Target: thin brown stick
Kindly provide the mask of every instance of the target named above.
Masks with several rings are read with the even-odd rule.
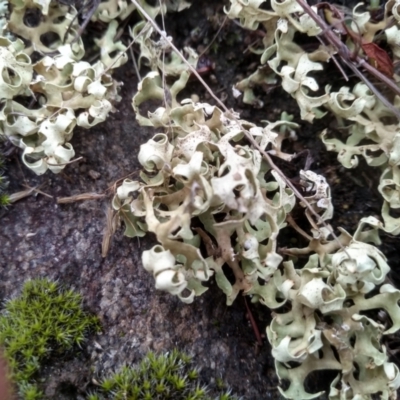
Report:
[[[291,227],[297,231],[300,235],[304,237],[308,240],[311,241],[313,238],[309,235],[301,228],[298,225],[290,214],[289,213],[286,217],[286,220]]]
[[[186,59],[167,36],[166,32],[162,31],[151,17],[146,12],[136,0],[132,0],[133,3],[142,14],[158,33],[161,36],[168,42],[170,46],[187,66],[190,70],[220,107],[235,120],[239,127],[244,133],[247,139],[262,155],[264,159],[268,162],[272,169],[276,171],[285,182],[292,190],[297,198],[302,201],[319,223],[329,230],[332,236],[349,258],[351,258],[340,242],[337,236],[333,231],[325,222],[315,211],[309,203],[271,159],[270,155],[265,152],[259,145],[249,132],[244,128],[239,120],[235,116],[215,94],[200,75]]]
[[[200,60],[201,57],[208,51],[215,41],[221,31],[225,25],[228,18],[228,16],[226,15],[221,25],[216,33],[209,44],[208,45],[199,55],[198,59]]]
[[[97,9],[101,1],[102,0],[94,0],[92,6],[90,7],[88,12],[82,25],[83,26],[80,26],[76,35],[72,41],[71,44],[73,44],[78,41]],[[78,16],[85,8],[84,4],[79,11],[77,13],[74,18],[71,22],[70,26],[69,26],[65,37],[67,37],[67,35],[74,21]]]
[[[79,157],[75,159],[65,163],[51,163],[47,162],[47,165],[54,166],[64,166],[74,163],[83,159],[82,155],[81,157]]]
[[[129,48],[132,60],[132,61],[135,71],[137,77],[140,81],[142,79],[140,74],[138,66],[136,60],[135,55],[133,51],[132,47]]]
[[[23,186],[24,186],[28,189],[33,190],[33,191],[49,198],[53,198],[53,196],[40,190],[39,188],[43,186],[44,185],[41,185],[38,187],[33,188],[26,184],[23,184]]]
[[[339,70],[347,83],[349,80],[348,76],[347,75],[342,67],[336,58],[335,55],[331,55],[332,59]],[[325,44],[319,36],[317,36],[317,38],[320,42],[321,44],[325,46]]]
[[[32,188],[28,189],[14,193],[8,196],[9,201],[10,203],[14,203],[30,195],[34,192],[35,188]]]
[[[303,0],[296,0],[297,2],[304,10],[319,26],[322,29],[322,33],[329,43],[336,49],[337,53],[345,64],[363,81],[385,106],[389,108],[396,117],[400,120],[400,111],[394,107],[364,75],[358,68],[362,67],[378,79],[387,85],[388,88],[392,90],[393,93],[400,96],[400,89],[395,82],[379,71],[358,55],[353,60],[352,54],[348,48],[333,31],[329,25]]]
[[[244,300],[248,315],[249,319],[251,324],[259,346],[262,346],[263,343],[262,338],[255,320],[250,308],[248,304],[245,295],[243,298]]]
[[[57,201],[58,204],[64,204],[73,203],[79,201],[95,200],[104,198],[106,196],[105,194],[93,193],[83,193],[77,195],[66,197],[58,198]]]
[[[165,49],[163,49],[162,54],[162,87],[166,88],[166,84],[165,63]],[[169,92],[167,96],[167,91],[164,89],[163,92],[164,101],[164,105],[167,109],[169,105],[168,97],[169,98],[170,98],[170,94]],[[164,16],[163,12],[161,10],[161,18],[163,31],[166,32],[166,30]],[[169,130],[172,126],[172,122],[170,117],[168,113]],[[159,0],[160,11],[162,8],[161,0]]]
[[[116,229],[117,214],[113,209],[111,206],[109,206],[106,213],[106,226],[104,232],[102,244],[102,256],[103,258],[107,256],[110,247],[111,241]]]
[[[121,51],[119,55],[115,58],[114,62],[111,63],[100,75],[100,77],[109,71],[117,62],[122,56],[124,54],[136,43],[136,39],[134,37],[133,39],[129,44],[125,50],[126,51]],[[146,24],[137,35],[138,37],[146,28],[147,24]]]
[[[35,187],[30,187],[30,186],[26,184],[22,185],[28,189],[14,193],[8,196],[10,201],[10,203],[14,203],[34,193],[39,193],[47,197],[52,198],[54,197],[40,190],[39,188],[43,186],[44,185],[42,185]]]
[[[105,188],[105,192],[110,191],[112,191],[114,193],[116,190],[117,184],[122,181],[133,175],[138,171],[136,170],[132,172],[117,180],[110,186],[106,189]]]

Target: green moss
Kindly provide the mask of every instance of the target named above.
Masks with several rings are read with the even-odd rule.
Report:
[[[8,194],[4,193],[0,193],[0,207],[6,207],[11,204],[10,198]],[[0,178],[1,179],[1,176]],[[0,182],[1,184],[1,181]]]
[[[88,331],[98,327],[97,319],[85,313],[81,308],[82,297],[72,290],[63,290],[58,283],[43,279],[35,279],[25,283],[20,296],[7,302],[3,314],[0,318],[0,343],[5,347],[5,353],[12,371],[12,378],[17,384],[20,397],[27,400],[42,399],[43,395],[35,383],[35,379],[39,372],[43,361],[51,356],[59,355],[76,345],[81,346]]]
[[[88,395],[87,400],[123,399],[138,400],[210,400],[207,388],[200,383],[199,378],[199,371],[192,366],[192,358],[181,352],[175,350],[169,353],[158,356],[150,352],[142,361],[138,367],[131,367],[125,366],[119,371],[103,379],[97,392]],[[233,396],[228,392],[219,394],[215,399],[224,400],[233,400],[237,398]]]
[[[8,206],[10,204],[10,200],[9,196],[5,191],[8,185],[8,181],[6,177],[4,176],[5,164],[4,158],[0,151],[0,208]],[[0,133],[0,146],[3,139],[3,138]]]
[[[216,385],[219,389],[223,389],[225,387],[224,380],[223,382],[222,378],[218,378],[220,377],[216,378]]]
[[[25,400],[42,400],[44,395],[42,391],[38,388],[36,384],[29,383],[25,381],[19,384],[19,397]]]

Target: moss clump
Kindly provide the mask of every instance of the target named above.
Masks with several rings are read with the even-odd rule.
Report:
[[[88,331],[98,327],[97,318],[89,315],[81,309],[82,297],[72,290],[63,290],[58,283],[43,279],[35,279],[25,283],[20,296],[7,302],[3,313],[0,317],[0,343],[5,347],[5,353],[12,371],[12,379],[16,382],[21,398],[28,400],[42,399],[43,396],[35,381],[41,366],[41,362],[51,356],[59,355],[76,345],[80,346],[83,342]]]
[[[6,207],[11,204],[10,198],[8,194],[5,192],[6,186],[7,188],[7,183],[6,179],[3,174],[3,171],[0,170],[0,207]]]
[[[140,400],[211,400],[208,394],[208,389],[199,382],[199,369],[193,368],[191,357],[174,349],[172,352],[158,356],[153,353],[149,353],[142,361],[138,367],[131,367],[125,366],[118,372],[102,380],[98,391],[89,395],[86,400],[107,400],[112,399],[117,400],[121,399]],[[222,400],[235,400],[236,398],[229,393],[219,394],[215,399]]]
[[[5,191],[8,185],[8,181],[4,174],[5,172],[5,164],[3,155],[2,155],[0,151],[0,208],[3,207],[10,205],[10,198],[8,194]],[[0,146],[3,139],[3,138],[1,134],[0,135]]]

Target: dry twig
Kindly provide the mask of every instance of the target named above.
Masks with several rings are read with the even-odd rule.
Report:
[[[248,304],[245,295],[243,298],[244,300],[248,316],[249,319],[253,329],[257,341],[257,345],[262,346],[263,343],[261,335],[255,320],[250,308]]]
[[[105,194],[93,193],[84,193],[76,195],[67,197],[59,198],[57,199],[57,203],[60,204],[64,204],[73,203],[79,201],[95,200],[104,198],[106,196]]]
[[[113,235],[114,235],[117,225],[117,214],[113,209],[111,206],[109,206],[106,213],[106,226],[104,232],[102,244],[102,256],[103,258],[107,256]]]
[[[364,60],[365,59],[358,55],[355,56],[334,32],[328,24],[303,0],[296,0],[298,4],[302,6],[304,10],[318,25],[322,30],[322,34],[329,44],[336,50],[337,54],[340,58],[369,88],[386,107],[390,109],[395,116],[400,120],[400,111],[391,104],[367,77],[361,72],[359,68],[364,68],[365,70],[385,84],[393,93],[400,96],[400,89],[394,81],[382,73],[373,66]]]

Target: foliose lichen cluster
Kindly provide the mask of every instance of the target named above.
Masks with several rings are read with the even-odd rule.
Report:
[[[268,161],[263,152],[289,162],[293,156],[282,151],[282,143],[290,137],[284,128],[296,129],[297,125],[287,120],[265,123],[261,126],[241,119],[237,112],[192,99],[180,99],[199,57],[194,49],[184,48],[187,64],[171,49],[169,36],[158,34],[144,16],[129,30],[140,51],[139,63],[150,70],[139,83],[132,105],[139,124],[156,128],[156,134],[140,148],[139,160],[143,168],[139,181],[125,180],[115,194],[111,205],[124,225],[126,236],[137,237],[152,231],[159,243],[142,254],[143,266],[154,275],[157,289],[166,290],[188,304],[207,289],[205,283],[213,277],[230,305],[240,293],[273,309],[273,319],[267,330],[279,378],[290,383],[281,393],[289,399],[311,399],[321,395],[305,391],[305,379],[316,370],[336,370],[337,375],[330,385],[329,398],[333,400],[351,399],[394,398],[400,385],[399,369],[389,358],[381,338],[400,329],[400,291],[386,280],[390,269],[384,255],[378,250],[380,229],[395,235],[400,234],[400,220],[389,213],[400,207],[399,140],[399,122],[365,83],[347,84],[337,90],[328,85],[322,90],[317,79],[334,55],[335,50],[323,43],[310,52],[296,43],[295,34],[317,37],[322,30],[295,0],[231,0],[225,11],[229,18],[238,20],[245,29],[254,30],[263,27],[261,45],[253,50],[261,55],[261,65],[255,72],[236,84],[235,90],[243,93],[243,102],[259,107],[263,106],[253,90],[256,85],[278,82],[297,101],[302,119],[311,122],[329,112],[335,116],[341,129],[347,136],[345,140],[329,137],[326,130],[320,135],[328,150],[336,151],[340,162],[347,168],[354,168],[362,156],[369,166],[383,170],[378,189],[383,197],[382,222],[373,216],[363,218],[353,235],[341,228],[339,237],[335,237],[329,224],[333,211],[330,187],[324,177],[311,171],[300,171],[299,176],[305,197],[299,200],[288,182]],[[75,9],[54,1],[13,2],[10,13],[3,3],[0,13],[3,36],[0,40],[0,60],[2,67],[0,90],[4,105],[0,113],[0,130],[23,150],[23,162],[37,173],[58,172],[75,156],[70,141],[75,126],[90,127],[104,120],[118,98],[118,83],[111,78],[111,71],[126,61],[125,46],[116,39],[117,20],[125,20],[140,5],[153,21],[158,15],[187,8],[190,3],[171,0],[152,7],[143,0],[136,3],[109,0],[100,4],[92,18],[109,24],[106,33],[95,42],[100,50],[99,60],[93,64],[83,60],[86,51],[81,40],[74,41],[78,28]],[[347,29],[359,37],[364,45],[373,44],[377,36],[390,49],[394,63],[400,58],[399,1],[389,0],[379,22],[359,5],[354,8]],[[303,208],[309,227],[300,230],[309,243],[305,248],[278,249],[279,235],[294,208]],[[391,320],[386,324],[376,318],[378,309]],[[344,39],[351,50],[356,46],[351,35]],[[32,19],[38,11],[41,15],[36,26]],[[33,53],[42,55],[38,61],[32,62]],[[396,94],[392,99],[395,107],[400,105]],[[299,257],[308,257],[304,267],[299,261]],[[394,72],[393,81],[398,82],[399,76]]]
[[[348,83],[335,92],[329,83],[324,89],[323,93],[313,94],[319,91],[318,77],[321,76],[334,55],[334,50],[322,42],[314,51],[308,51],[294,41],[295,34],[302,34],[312,38],[321,34],[321,29],[295,0],[278,1],[271,0],[271,10],[260,8],[265,1],[253,0],[246,1],[232,0],[226,11],[230,18],[239,19],[242,26],[247,29],[255,30],[262,26],[266,32],[261,45],[253,50],[261,55],[260,66],[251,76],[236,84],[236,88],[243,91],[243,102],[260,106],[253,89],[258,85],[280,81],[283,89],[297,101],[302,119],[311,122],[316,118],[322,118],[329,110],[338,120],[340,131],[345,134],[345,139],[330,137],[327,129],[321,133],[321,138],[327,149],[338,153],[338,159],[345,168],[356,168],[360,157],[364,158],[368,165],[381,168],[382,172],[378,189],[384,199],[382,208],[383,230],[397,236],[400,232],[400,219],[392,216],[390,211],[400,209],[399,175],[400,155],[400,126],[398,120],[364,82]],[[375,20],[361,2],[353,9],[350,16],[342,15],[348,30],[358,37],[359,44],[350,33],[345,36],[345,42],[350,50],[359,52],[379,39],[380,46],[389,49],[391,53],[391,64],[396,65],[400,60],[399,42],[400,38],[400,5],[398,1],[390,0],[385,3],[382,18]],[[328,14],[334,29],[340,28],[342,22],[339,17]],[[396,84],[400,78],[395,68],[391,78]],[[399,107],[399,96],[395,95],[392,100],[395,107]]]
[[[310,171],[299,171],[308,206],[297,198],[282,176],[271,167],[259,149],[288,161],[292,156],[281,151],[281,143],[288,138],[279,125],[289,124],[292,130],[297,126],[286,121],[266,122],[262,127],[243,120],[232,110],[227,112],[209,104],[186,99],[178,102],[177,97],[189,79],[191,69],[170,51],[163,36],[156,40],[150,26],[144,35],[133,34],[141,49],[141,59],[151,70],[141,81],[132,103],[140,124],[156,128],[158,133],[140,148],[139,160],[143,168],[139,181],[124,180],[113,200],[113,206],[125,226],[125,234],[132,237],[153,233],[160,243],[142,254],[143,265],[155,278],[156,288],[168,291],[188,303],[208,289],[203,285],[213,276],[230,305],[239,293],[250,296],[253,302],[260,302],[273,310],[273,319],[267,330],[278,377],[290,384],[280,392],[289,399],[312,399],[322,394],[307,392],[303,384],[310,373],[320,370],[337,370],[337,376],[330,384],[329,399],[366,399],[378,394],[384,399],[395,398],[400,382],[399,369],[389,358],[381,338],[400,329],[399,291],[385,280],[390,269],[383,254],[377,249],[379,228],[395,234],[400,225],[385,214],[385,207],[391,206],[385,198],[383,223],[374,217],[364,217],[353,235],[340,228],[340,237],[332,237],[332,229],[327,223],[333,216],[330,188],[324,177]],[[298,102],[302,118],[309,121],[322,116],[325,108],[342,120],[351,121],[350,136],[346,145],[322,135],[325,144],[335,143],[344,166],[357,166],[357,155],[364,155],[371,166],[384,165],[392,171],[396,168],[391,161],[396,153],[396,125],[386,123],[389,113],[375,96],[361,83],[352,88],[344,87],[334,93],[328,85],[323,95],[311,96],[319,88],[316,78],[307,75],[322,70],[332,54],[322,45],[310,55],[294,42],[294,33],[299,32],[315,37],[322,31],[294,0],[271,1],[271,10],[260,9],[263,1],[232,0],[226,11],[230,18],[238,18],[245,28],[254,30],[262,23],[266,32],[263,42],[262,63],[268,63],[269,69],[259,68],[253,76],[237,84],[236,88],[244,92],[244,101],[251,103],[258,102],[253,92],[254,82],[261,82],[261,74],[265,74],[265,83],[280,79],[283,86]],[[297,204],[303,208],[310,225],[307,233],[303,231],[310,244],[306,247],[277,250],[280,230],[287,225],[287,216]],[[371,41],[379,28],[369,22],[365,12],[359,24]],[[398,30],[394,2],[387,2],[387,16]],[[377,320],[373,310],[383,310],[392,322],[387,326]],[[197,55],[193,49],[185,48],[189,63],[195,65]],[[373,139],[375,147],[357,146],[364,138]],[[165,66],[159,63],[161,51],[171,54]],[[297,267],[298,257],[309,257],[304,267]],[[386,181],[391,189],[392,206],[396,197],[393,182]],[[258,143],[257,148],[248,143],[248,134]],[[153,100],[163,102],[162,106],[150,108]],[[391,46],[399,46],[389,32]],[[355,18],[361,18],[357,7],[354,11]],[[384,150],[377,157],[371,150]],[[321,216],[316,222],[313,212]],[[341,151],[344,145],[350,151]]]
[[[1,5],[4,13],[9,13],[0,33],[0,94],[2,105],[0,113],[0,134],[7,136],[11,142],[23,149],[22,159],[25,165],[38,174],[42,174],[49,169],[54,172],[60,172],[76,155],[70,142],[75,126],[89,128],[105,120],[109,112],[113,111],[113,104],[119,100],[118,91],[119,84],[111,77],[112,70],[126,62],[125,46],[119,41],[115,41],[117,22],[110,23],[103,37],[94,40],[99,49],[98,61],[91,63],[83,60],[85,49],[81,39],[74,41],[79,26],[75,8],[54,0],[40,1],[10,1],[8,12],[8,2],[3,1]]]

